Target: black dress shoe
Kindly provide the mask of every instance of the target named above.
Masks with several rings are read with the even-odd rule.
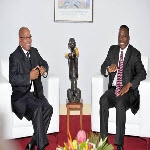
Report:
[[[35,145],[33,145],[30,143],[28,143],[25,150],[35,150]]]
[[[121,145],[117,145],[117,150],[123,150],[123,146]]]

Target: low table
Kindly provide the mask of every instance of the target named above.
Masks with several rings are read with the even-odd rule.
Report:
[[[73,103],[69,102],[68,101],[66,105],[67,109],[67,134],[68,136],[69,126],[69,120],[70,110],[80,110],[80,128],[82,131],[82,121],[83,107],[83,103],[81,102]]]

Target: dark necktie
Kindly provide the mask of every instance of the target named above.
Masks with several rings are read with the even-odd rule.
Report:
[[[30,53],[28,52],[27,51],[26,56],[29,62],[30,66],[30,71],[31,69],[31,62]]]
[[[30,60],[30,53],[28,51],[26,54],[27,59]]]
[[[117,96],[122,88],[122,80],[123,66],[123,51],[121,51],[120,56],[119,67],[118,68],[117,79],[116,86],[115,95]]]
[[[28,52],[27,51],[26,56],[29,62],[30,66],[30,70],[31,70],[31,66],[32,68],[31,63],[30,53]],[[32,84],[32,79],[31,81],[30,86],[28,90],[27,91],[27,92],[30,91]]]

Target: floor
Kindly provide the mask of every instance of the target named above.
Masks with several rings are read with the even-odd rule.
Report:
[[[60,115],[60,129],[59,133],[48,134],[49,142],[50,142],[49,146],[46,147],[46,150],[56,150],[57,145],[64,146],[64,142],[67,142],[67,137],[68,139],[67,132],[67,123],[66,125],[67,120],[67,116],[65,115]],[[147,144],[146,141],[138,137],[133,137],[125,136],[124,143],[124,150],[146,150],[147,146],[146,148]],[[77,134],[80,129],[80,124],[79,119],[80,121],[80,116],[78,115],[72,115],[70,118],[70,132],[73,140],[75,138]],[[91,131],[91,116],[89,115],[84,115],[83,118],[83,130],[87,133],[89,134]],[[12,141],[19,146],[17,150],[25,150],[25,148],[28,142],[30,141],[31,137],[27,137],[27,138],[16,139]],[[115,135],[110,135],[108,137],[109,141],[110,142],[108,143],[113,145],[115,139]],[[116,146],[114,146],[114,149],[116,149]]]

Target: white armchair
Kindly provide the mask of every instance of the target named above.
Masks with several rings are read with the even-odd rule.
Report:
[[[126,111],[126,124],[125,135],[130,135],[144,137],[150,137],[150,121],[149,117],[150,109],[150,99],[149,101],[150,93],[149,94],[150,86],[150,71],[148,71],[148,57],[142,56],[142,61],[146,70],[147,74],[146,80],[145,80],[141,82],[139,87],[140,97],[140,108],[137,114],[133,115],[130,109]],[[102,95],[107,89],[108,81],[107,82],[108,79],[99,74],[92,76],[92,104],[91,119],[91,123],[92,131],[99,132],[100,132],[100,113],[99,115],[100,110],[100,106],[99,104],[100,98]],[[108,132],[112,134],[116,134],[116,109],[114,108],[110,108],[112,109],[109,109],[108,131]]]
[[[12,112],[11,107],[11,92],[12,94],[11,86],[9,83],[8,79],[10,78],[8,77],[9,71],[9,61],[7,60],[1,60],[0,63],[0,94],[1,98],[0,103],[0,116],[2,116],[1,120],[2,119],[4,124],[3,129],[4,138],[8,139],[24,137],[33,135],[33,130],[32,123],[31,121],[27,121],[24,117],[22,120],[18,119],[16,115]],[[49,75],[48,78],[44,79],[43,78],[44,85],[43,83],[44,90],[44,94],[53,108],[53,113],[48,131],[47,133],[50,133],[59,132],[59,78],[53,75]]]

